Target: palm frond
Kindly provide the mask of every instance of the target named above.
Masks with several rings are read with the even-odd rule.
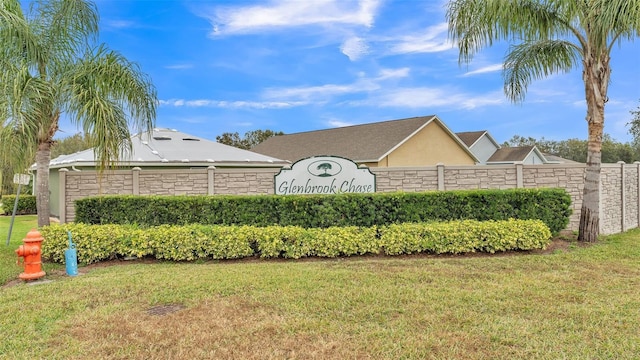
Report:
[[[90,42],[97,39],[99,19],[97,9],[94,3],[86,0],[47,0],[45,1],[37,1],[36,14],[31,20],[31,27],[37,33],[37,37],[41,40],[41,46],[46,55],[43,63],[50,67],[56,64],[71,61],[81,55]]]
[[[572,35],[581,39],[581,34],[572,27],[572,19],[579,9],[579,5],[562,9],[563,2],[528,0],[454,0],[449,2],[446,15],[449,25],[449,37],[458,43],[459,51],[459,62],[464,63],[470,62],[475,54],[483,48],[493,45],[494,42],[503,40],[514,41],[525,41],[533,39],[550,39]]]
[[[28,21],[21,10],[19,1],[13,0],[4,0],[0,2],[0,53],[5,62],[23,63],[33,70],[38,62],[43,60],[44,56],[37,34],[33,30]],[[2,69],[5,72],[4,66]]]
[[[509,52],[505,60],[503,73],[505,93],[510,100],[514,102],[519,102],[523,100],[528,86],[534,79],[540,79],[555,73],[564,72],[568,72],[574,67],[578,65],[581,57],[580,50],[576,45],[568,41],[556,40],[543,40],[532,42],[526,42],[511,47]]]
[[[66,110],[73,115],[72,120],[82,127],[84,132],[92,135],[92,141],[96,147],[96,153],[101,169],[107,168],[109,164],[128,153],[131,149],[129,125],[138,131],[149,131],[154,127],[157,101],[156,91],[149,78],[141,71],[137,65],[128,61],[119,54],[102,46],[69,68],[64,77],[66,81],[64,87],[67,99]]]

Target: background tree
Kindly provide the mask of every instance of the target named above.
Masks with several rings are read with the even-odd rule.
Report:
[[[638,108],[634,110],[630,111],[630,112],[632,116],[632,120],[628,123],[626,124],[630,126],[629,130],[629,134],[633,135],[634,140],[634,144],[636,147],[640,147],[640,106],[638,106]]]
[[[543,78],[555,73],[567,72],[576,67],[581,67],[587,106],[588,139],[587,164],[578,238],[582,241],[596,241],[599,233],[599,215],[600,201],[599,192],[602,144],[604,124],[604,112],[611,72],[610,53],[614,44],[640,36],[640,0],[590,0],[586,1],[566,0],[494,0],[490,1],[472,0],[454,0],[449,2],[447,12],[450,38],[459,46],[459,61],[468,63],[478,51],[496,41],[504,40],[517,44],[510,47],[503,66],[504,90],[508,98],[514,102],[522,102],[531,80]]]
[[[284,133],[280,131],[279,132],[275,132],[271,130],[253,130],[245,133],[243,138],[240,138],[238,131],[233,133],[226,132],[220,135],[216,136],[216,141],[220,143],[232,146],[239,148],[248,150],[259,144],[269,138],[275,136],[284,135]]]
[[[54,159],[59,156],[71,154],[92,148],[93,146],[90,142],[90,137],[86,135],[81,133],[75,134],[55,141],[51,149],[51,158]]]
[[[537,139],[531,137],[525,138],[516,134],[509,140],[502,144],[502,146],[511,147],[536,145],[542,152],[558,156],[567,159],[583,163],[586,162],[588,144],[587,140],[576,139],[558,140],[546,140],[544,137]],[[640,149],[629,143],[618,142],[608,134],[604,134],[602,144],[602,163],[615,163],[619,161],[623,161],[627,163],[632,163],[636,161],[640,161]]]
[[[27,169],[34,154],[37,167],[36,194],[39,226],[49,225],[49,165],[52,147],[61,115],[66,114],[71,122],[81,128],[95,148],[98,166],[101,172],[121,155],[131,149],[129,125],[139,131],[150,131],[154,126],[157,100],[156,91],[149,78],[141,72],[139,66],[103,45],[92,46],[98,35],[98,13],[94,3],[86,0],[61,0],[39,1],[33,4],[29,13],[24,14],[19,0],[1,0],[0,8],[0,108],[6,109],[0,114],[0,150],[17,155],[11,166],[17,170]]]

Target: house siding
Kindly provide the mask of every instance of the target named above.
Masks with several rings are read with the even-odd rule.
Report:
[[[389,154],[387,165],[389,167],[416,166],[422,166],[435,165],[439,163],[443,163],[449,165],[474,165],[475,161],[470,154],[466,152],[463,146],[456,141],[436,122],[431,122],[420,131],[405,142]]]
[[[544,161],[537,153],[533,152],[527,156],[523,162],[523,164],[530,165],[537,165],[542,164],[545,162]]]
[[[494,142],[490,140],[486,134],[478,139],[470,148],[470,149],[478,159],[481,164],[486,164],[486,162],[495,152],[498,148],[494,143]]]

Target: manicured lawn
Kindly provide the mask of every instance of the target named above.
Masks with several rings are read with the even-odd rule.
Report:
[[[609,237],[596,245],[584,248],[573,245],[568,249],[540,255],[441,257],[418,256],[398,257],[366,257],[330,260],[282,261],[259,260],[194,263],[128,263],[118,266],[81,268],[86,274],[73,278],[54,274],[47,276],[52,282],[34,286],[21,284],[0,289],[0,357],[62,359],[310,359],[639,359],[640,351],[640,230]]]
[[[17,265],[18,258],[15,251],[23,242],[22,241],[30,230],[37,227],[37,215],[24,215],[22,216],[16,216],[13,227],[9,246],[6,245],[6,242],[11,220],[11,216],[0,216],[0,284],[4,284],[9,280],[14,279],[23,271],[22,267]],[[60,265],[50,264],[45,264],[44,270],[60,268]]]

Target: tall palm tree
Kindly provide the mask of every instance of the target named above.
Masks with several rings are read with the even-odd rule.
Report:
[[[581,66],[587,106],[588,140],[587,164],[579,230],[579,240],[592,242],[597,240],[599,229],[599,191],[605,104],[608,100],[607,93],[611,73],[610,56],[612,47],[624,40],[632,40],[640,35],[640,0],[453,0],[447,4],[447,16],[450,38],[458,43],[460,63],[469,63],[475,53],[497,41],[505,40],[512,43],[503,64],[504,89],[506,96],[514,102],[523,102],[527,86],[533,81],[560,72],[566,72]]]
[[[19,0],[0,0],[0,127],[0,141],[5,152],[12,154],[15,167],[24,171],[35,155],[37,169],[36,178],[38,226],[49,225],[49,173],[50,151],[63,113],[90,137],[101,171],[131,148],[129,125],[137,131],[148,131],[154,127],[157,100],[156,91],[149,78],[138,66],[102,44],[94,46],[98,31],[98,12],[94,3],[86,0],[55,0],[34,2],[28,14],[23,13]]]

